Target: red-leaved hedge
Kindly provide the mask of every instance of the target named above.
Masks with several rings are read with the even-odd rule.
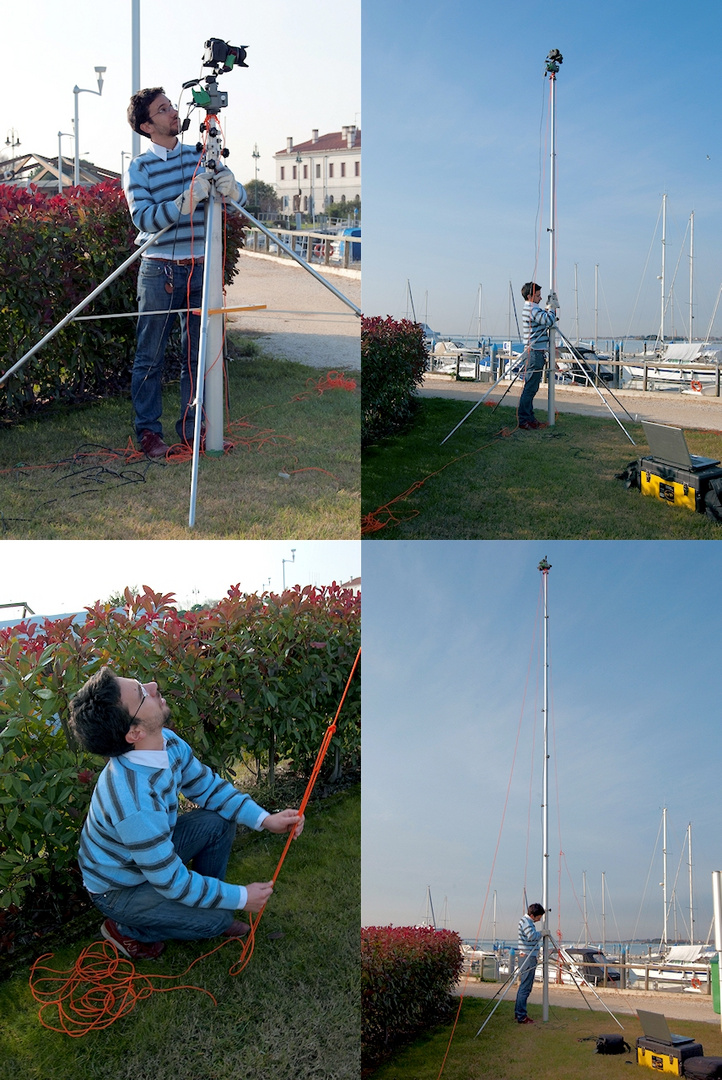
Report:
[[[0,183],[0,373],[4,373],[134,252],[137,230],[133,227],[120,181],[107,181],[89,188],[71,187],[54,196],[31,185],[27,190]],[[0,389],[0,420],[6,423],[58,401],[70,402],[127,392],[135,347],[135,321],[132,317],[85,322],[71,322],[33,356]],[[82,312],[85,316],[136,311],[137,265],[136,261]],[[243,221],[238,214],[226,216],[225,279],[228,285],[235,275],[243,236]]]
[[[366,1067],[379,1061],[394,1047],[413,1038],[428,1028],[449,1019],[453,1009],[451,991],[459,978],[462,967],[461,940],[456,932],[425,927],[389,927],[364,927],[361,932],[362,982],[362,1061]]]
[[[416,388],[421,384],[427,360],[422,327],[408,320],[395,321],[391,317],[362,318],[361,349],[363,379],[362,384],[362,441],[365,446],[403,427],[414,414]]]

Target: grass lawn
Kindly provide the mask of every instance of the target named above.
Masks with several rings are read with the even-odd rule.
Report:
[[[0,985],[0,1080],[240,1080],[356,1080],[360,1074],[360,963],[359,959],[360,893],[360,792],[358,787],[309,804],[305,834],[292,844],[257,932],[254,954],[245,970],[233,977],[227,972],[239,959],[240,945],[231,942],[214,956],[201,960],[181,983],[202,986],[217,997],[217,1006],[205,995],[189,989],[154,994],[108,1028],[75,1039],[41,1026],[28,985],[28,968]],[[234,850],[226,879],[238,881],[270,880],[283,847],[282,838],[244,831]],[[191,961],[219,943],[214,942],[170,942],[159,962],[140,962],[137,970],[150,974],[181,974]],[[56,948],[49,965],[58,969],[70,968],[88,939]]]
[[[131,401],[123,398],[77,407],[65,407],[0,431],[0,537],[7,539],[343,539],[359,537],[360,465],[360,390],[321,389],[328,372],[260,353],[252,348],[234,348],[228,366],[227,395],[230,403],[225,428],[236,449],[219,457],[200,456],[195,528],[188,529],[191,460],[152,460],[127,450],[133,429]],[[163,415],[166,441],[171,442],[179,407],[178,383],[164,390]]]
[[[613,419],[587,417],[566,413],[557,415],[555,427],[533,431],[516,430],[516,409],[480,407],[442,447],[441,442],[469,410],[468,402],[436,398],[420,398],[418,415],[409,431],[384,440],[364,451],[362,471],[362,515],[372,515],[386,527],[363,533],[368,539],[554,539],[722,539],[722,528],[699,513],[672,507],[625,487],[614,475],[648,450],[641,425],[626,424],[637,445],[633,447]],[[722,459],[722,434],[705,431],[686,431],[690,452]],[[410,495],[382,509],[413,487]]]
[[[654,1075],[651,1069],[636,1073],[636,1039],[643,1033],[636,1015],[615,1014],[624,1026],[623,1033],[607,1012],[551,1007],[547,1023],[541,1022],[541,1006],[531,1006],[528,1013],[536,1022],[521,1028],[513,1019],[513,1002],[503,1001],[479,1037],[475,1036],[491,1007],[490,1001],[466,998],[462,1006],[461,1015],[441,1077],[445,1080],[477,1080],[481,1078],[504,1080],[577,1080],[581,1077],[604,1080],[633,1076],[645,1077]],[[437,1028],[395,1055],[392,1060],[367,1075],[375,1080],[438,1080],[449,1041],[451,1026]],[[701,1042],[706,1056],[722,1056],[722,1035],[718,1025],[677,1020],[672,1028]],[[613,1056],[595,1053],[597,1035],[620,1033],[631,1048],[631,1052]],[[614,1011],[613,1001],[608,1006]]]

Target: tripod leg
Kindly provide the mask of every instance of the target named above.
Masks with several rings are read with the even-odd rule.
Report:
[[[500,376],[483,396],[472,408],[445,438],[440,445],[443,445],[458,429],[475,410],[478,406],[484,403],[501,380],[502,376]]]
[[[356,316],[361,316],[361,310],[330,283],[308,263],[298,256],[295,251],[245,209],[236,202],[231,200],[230,204],[251,222],[254,226],[258,228],[275,243],[321,283],[339,299],[355,312]]]
[[[164,233],[173,226],[168,226],[155,234],[113,272],[39,341],[0,377],[0,385],[2,385],[14,374],[34,355],[91,302],[99,295],[139,257]]]

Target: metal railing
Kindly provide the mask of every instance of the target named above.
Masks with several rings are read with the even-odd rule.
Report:
[[[344,269],[359,268],[361,260],[361,236],[331,234],[307,230],[285,229],[275,229],[277,236],[307,261],[331,267],[340,267]],[[244,250],[248,252],[262,253],[285,259],[290,258],[283,250],[258,229],[250,229],[246,234]]]

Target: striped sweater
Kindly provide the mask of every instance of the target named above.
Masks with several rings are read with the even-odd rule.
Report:
[[[535,350],[546,350],[549,346],[549,329],[556,324],[556,316],[554,312],[543,309],[540,305],[527,300],[523,306],[522,321],[525,345]]]
[[[538,953],[539,945],[542,936],[541,931],[537,930],[534,920],[526,913],[520,920],[518,930],[518,944],[519,952],[530,955]]]
[[[206,877],[188,870],[175,852],[172,837],[178,814],[178,793],[182,793],[199,806],[216,812],[224,819],[260,829],[267,812],[196,759],[189,745],[172,731],[164,729],[165,751],[157,751],[159,767],[136,763],[133,751],[111,758],[99,777],[82,833],[78,860],[86,888],[92,893],[139,885],[148,880],[163,897],[194,907],[243,909],[247,899],[245,887]],[[139,754],[140,761],[148,756]]]
[[[169,225],[177,222],[177,227],[168,231],[143,254],[146,258],[183,259],[202,256],[204,252],[204,203],[199,203],[192,215],[181,215],[175,201],[190,185],[193,177],[199,167],[200,154],[196,149],[183,145],[179,140],[171,151],[155,143],[144,153],[131,162],[126,173],[125,193],[133,223],[140,231],[135,243],[140,246],[155,233]]]

